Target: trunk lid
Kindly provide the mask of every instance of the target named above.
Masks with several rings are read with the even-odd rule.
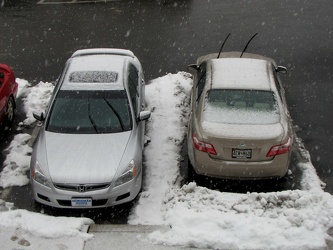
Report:
[[[204,122],[203,125],[202,136],[204,141],[213,145],[218,155],[211,155],[212,158],[231,161],[266,161],[272,159],[272,157],[265,157],[272,146],[279,145],[284,138],[284,128],[280,123],[259,125],[247,124],[220,124],[208,122]]]

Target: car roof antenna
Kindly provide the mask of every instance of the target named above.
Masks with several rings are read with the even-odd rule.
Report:
[[[218,54],[217,58],[219,58],[222,51],[222,49],[224,46],[224,45],[231,34],[230,32],[225,39],[222,45],[221,46],[220,50]]]
[[[249,44],[256,35],[258,35],[258,33],[255,33],[250,39],[247,43],[240,56],[241,59],[243,55],[243,54],[246,50]]]

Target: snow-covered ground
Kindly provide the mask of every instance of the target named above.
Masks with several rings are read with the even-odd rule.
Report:
[[[181,72],[177,74],[169,74],[150,82],[146,87],[146,96],[148,107],[153,113],[147,125],[147,134],[152,141],[144,150],[146,171],[143,190],[136,205],[133,207],[128,223],[135,225],[169,225],[171,230],[161,232],[156,231],[148,235],[147,239],[154,244],[160,244],[202,248],[225,249],[325,249],[326,245],[325,241],[331,237],[325,232],[333,226],[333,197],[321,189],[322,185],[311,162],[309,155],[298,139],[300,151],[304,160],[296,165],[303,173],[300,190],[291,190],[278,192],[237,194],[233,193],[225,193],[198,186],[193,182],[183,186],[180,185],[179,166],[181,159],[180,152],[185,135],[189,111],[189,97],[192,81],[187,73]],[[12,208],[14,204],[0,200],[0,238],[2,242],[7,242],[23,245],[30,243],[39,237],[59,241],[58,247],[64,247],[63,239],[66,238],[67,246],[71,249],[79,249],[85,240],[89,240],[93,236],[84,232],[84,228],[94,222],[85,218],[59,218]],[[0,186],[4,188],[16,185],[28,185],[26,174],[29,168],[29,156],[32,150],[27,144],[30,134],[17,134],[7,150],[9,153],[4,163],[4,168],[0,176]],[[23,98],[27,117],[22,123],[22,127],[35,121],[31,114],[33,110],[44,110],[53,88],[53,84],[41,82],[32,88],[26,80],[17,79],[20,85],[19,94]],[[41,242],[38,249],[45,249]]]

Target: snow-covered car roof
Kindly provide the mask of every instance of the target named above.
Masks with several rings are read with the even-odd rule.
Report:
[[[243,89],[266,90],[271,90],[271,86],[274,82],[271,64],[266,61],[261,59],[243,58],[221,58],[217,59],[211,59],[212,69],[212,88],[225,89]]]

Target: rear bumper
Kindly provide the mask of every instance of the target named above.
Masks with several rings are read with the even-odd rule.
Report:
[[[233,179],[257,179],[280,178],[285,176],[288,170],[290,158],[290,153],[281,155],[275,156],[273,160],[260,162],[251,162],[227,161],[215,159],[211,158],[207,153],[195,150],[193,150],[193,154],[189,157],[192,165],[194,169],[197,174],[220,178]]]

